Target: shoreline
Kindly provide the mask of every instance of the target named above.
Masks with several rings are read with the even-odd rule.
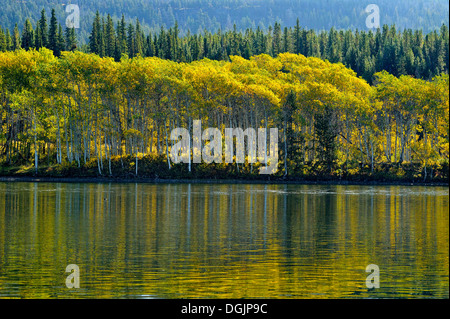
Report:
[[[269,180],[239,179],[160,179],[150,178],[98,177],[59,177],[7,176],[0,176],[0,182],[49,182],[60,183],[137,183],[160,184],[247,184],[270,184],[315,185],[338,185],[383,186],[433,186],[448,187],[450,183],[440,182],[419,182],[397,181],[360,181],[338,180],[279,180],[281,179]]]

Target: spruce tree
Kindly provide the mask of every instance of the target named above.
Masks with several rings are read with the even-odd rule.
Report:
[[[100,57],[104,57],[106,54],[106,41],[105,37],[106,29],[106,24],[104,18],[101,19],[101,24],[99,36],[99,53]]]
[[[272,51],[272,55],[273,57],[277,57],[279,53],[280,53],[282,48],[281,39],[281,27],[280,23],[276,22],[275,23],[273,30],[273,42],[272,47],[273,47]]]
[[[114,57],[115,55],[116,43],[116,39],[113,20],[112,19],[110,15],[108,13],[107,18],[105,33],[105,55],[109,57]]]
[[[5,39],[6,37],[5,45],[6,51],[10,51],[12,47],[12,41],[9,29],[6,29]]]
[[[342,61],[341,50],[339,45],[341,42],[339,38],[338,33],[334,28],[331,28],[330,32],[329,33],[325,50],[322,50],[322,52],[326,52],[325,55],[328,60],[333,63],[337,63]]]
[[[57,45],[58,39],[58,24],[56,16],[55,9],[52,9],[51,14],[50,24],[48,38],[48,48],[53,51],[54,54],[57,55],[58,47],[58,43]]]
[[[127,31],[127,42],[128,52],[130,57],[134,57],[136,53],[135,38],[135,31],[134,26],[130,23],[129,23]]]
[[[65,41],[65,40],[61,24],[59,24],[58,27],[57,43],[56,52],[57,52],[56,56],[60,56],[62,51],[64,51],[66,46]]]
[[[0,25],[0,52],[3,52],[7,50],[6,47],[6,36],[3,30]]]
[[[150,32],[149,35],[147,37],[146,54],[147,57],[151,57],[155,56],[155,46],[153,40],[152,35]]]
[[[443,57],[445,64],[444,68],[448,74],[450,60],[449,51],[450,50],[449,43],[449,29],[447,25],[443,24],[441,27],[440,31],[440,35],[443,43],[442,42],[443,53]]]
[[[294,53],[299,54],[302,52],[302,44],[301,29],[299,21],[299,19],[297,18],[295,27],[294,28]]]
[[[264,33],[262,29],[258,26],[257,30],[256,31],[256,35],[254,53],[257,54],[261,54],[266,52],[266,43]]]
[[[42,30],[40,26],[40,22],[38,21],[35,29],[34,38],[34,47],[37,49],[44,47],[44,42],[42,36]]]
[[[89,38],[89,48],[91,53],[100,54],[101,50],[101,21],[99,12],[97,10],[94,20],[90,37]]]
[[[117,25],[117,29],[116,34],[117,32],[116,52],[115,57],[116,61],[120,61],[122,54],[128,54],[127,40],[126,33],[126,24],[125,19],[123,13],[122,16],[121,20]]]
[[[33,27],[28,18],[25,23],[24,28],[22,34],[22,47],[26,50],[27,50],[34,47],[34,32]]]
[[[251,47],[248,40],[246,40],[245,43],[243,53],[243,57],[246,59],[250,59],[251,55],[252,57],[252,52]]]
[[[121,47],[118,36],[117,38],[116,36],[115,41],[115,45],[114,54],[113,56],[116,62],[119,62],[121,58],[121,51],[120,47]]]
[[[66,27],[65,32],[65,42],[66,46],[65,49],[69,51],[72,51],[76,49],[77,47],[77,42],[76,37],[75,28],[70,28]]]
[[[138,55],[143,56],[144,54],[144,40],[143,35],[140,24],[138,18],[136,21],[136,26],[134,38],[135,50],[135,55]]]
[[[44,8],[41,12],[41,17],[39,21],[40,35],[40,47],[48,47],[48,30],[47,19],[45,11],[45,9]]]
[[[16,22],[14,29],[12,39],[12,50],[16,50],[21,49],[21,39],[20,34],[17,23]]]
[[[338,127],[335,113],[329,105],[325,105],[324,109],[320,112],[315,114],[314,119],[315,135],[319,146],[317,150],[319,160],[326,170],[330,174],[336,163],[337,157],[337,145],[336,138],[338,134]]]
[[[158,57],[161,58],[165,58],[165,57],[167,50],[166,31],[165,33],[164,27],[161,27],[159,35],[158,43],[157,48],[158,46]]]
[[[291,36],[288,28],[286,27],[285,26],[283,33],[283,52],[291,52]]]
[[[230,55],[241,55],[239,42],[239,37],[236,24],[234,24],[233,27],[233,29],[231,37],[231,42]]]

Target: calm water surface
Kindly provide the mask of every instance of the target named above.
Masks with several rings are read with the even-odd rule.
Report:
[[[449,189],[441,187],[271,185],[137,184],[42,183],[0,183],[0,298],[289,298],[449,298]],[[366,286],[366,267],[371,263],[380,267],[380,288],[369,290]],[[80,289],[68,289],[64,283],[68,274],[65,270],[70,263],[80,267]]]

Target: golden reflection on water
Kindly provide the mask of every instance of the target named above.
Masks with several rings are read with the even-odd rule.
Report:
[[[304,298],[449,298],[449,188],[433,187],[279,185],[140,184],[0,183],[0,298]],[[376,263],[380,269],[380,289],[367,289],[365,266]],[[65,267],[76,263],[80,268],[80,289],[67,289]]]

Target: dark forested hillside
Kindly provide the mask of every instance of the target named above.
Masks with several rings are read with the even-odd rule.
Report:
[[[374,2],[367,0],[329,0],[325,1],[309,0],[272,0],[268,1],[254,0],[31,0],[0,0],[0,25],[11,30],[16,24],[23,25],[28,18],[34,26],[39,17],[42,8],[49,12],[54,8],[59,22],[63,24],[67,15],[65,11],[65,6],[70,3],[80,5],[80,27],[78,31],[80,43],[87,43],[91,26],[97,9],[103,17],[110,14],[114,21],[119,20],[123,13],[127,22],[140,19],[144,31],[157,30],[162,26],[168,28],[174,26],[176,20],[182,35],[189,30],[194,34],[205,29],[212,32],[220,29],[230,31],[235,23],[238,30],[255,29],[259,26],[264,30],[278,22],[287,27],[294,26],[298,17],[302,27],[318,30],[328,30],[332,27],[339,29],[366,29],[365,20],[367,16],[365,9],[367,5]],[[443,23],[448,24],[449,5],[447,0],[416,0],[412,1],[392,0],[379,0],[375,3],[380,7],[381,24],[394,25],[400,29],[408,28],[415,29],[421,29],[426,33],[439,28]]]

